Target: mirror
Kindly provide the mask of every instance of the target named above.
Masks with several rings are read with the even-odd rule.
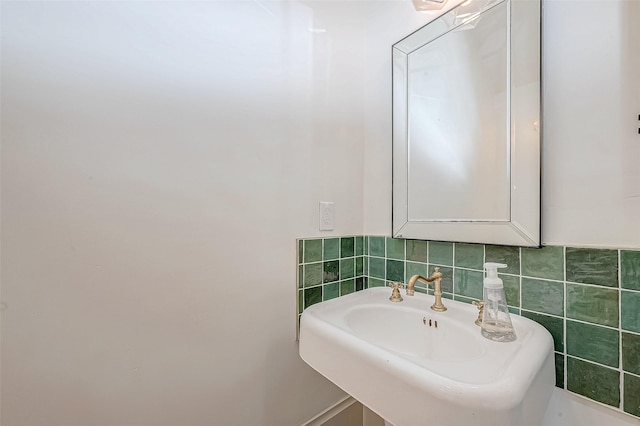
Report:
[[[437,18],[393,46],[393,236],[400,238],[527,246],[540,246],[540,0],[450,0]]]

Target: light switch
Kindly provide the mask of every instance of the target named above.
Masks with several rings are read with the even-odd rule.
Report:
[[[334,202],[320,202],[319,207],[319,231],[329,231],[334,229],[335,216],[334,209]]]

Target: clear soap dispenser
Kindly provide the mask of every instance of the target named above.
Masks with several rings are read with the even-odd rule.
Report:
[[[508,342],[515,341],[517,337],[510,318],[502,281],[497,275],[497,269],[507,267],[507,264],[491,263],[485,263],[483,268],[487,271],[483,282],[484,306],[483,318],[481,328],[481,334],[488,339],[499,342]]]

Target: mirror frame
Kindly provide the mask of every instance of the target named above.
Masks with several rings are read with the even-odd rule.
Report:
[[[541,70],[541,0],[474,0],[478,9],[476,17],[500,4],[507,3],[507,86],[510,90],[506,91],[508,135],[508,158],[510,174],[510,216],[508,221],[463,220],[413,220],[408,217],[409,193],[408,157],[410,150],[408,132],[408,59],[411,52],[469,22],[470,18],[458,19],[458,9],[469,2],[458,1],[454,6],[443,9],[442,14],[415,32],[394,44],[392,49],[393,109],[393,181],[392,236],[399,238],[537,247],[541,245]],[[519,86],[532,72],[536,73],[536,90],[526,90],[526,96],[518,97]],[[525,18],[530,25],[519,25]],[[518,34],[511,30],[516,27]]]

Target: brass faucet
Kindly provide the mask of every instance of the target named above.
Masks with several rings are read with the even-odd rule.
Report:
[[[406,291],[406,296],[413,296],[415,292],[415,283],[419,280],[427,283],[434,282],[434,291],[435,301],[431,308],[433,310],[439,312],[443,312],[448,309],[443,305],[442,300],[441,280],[443,276],[441,272],[439,267],[434,267],[434,273],[430,277],[426,278],[420,275],[413,275],[410,279],[407,286]]]

